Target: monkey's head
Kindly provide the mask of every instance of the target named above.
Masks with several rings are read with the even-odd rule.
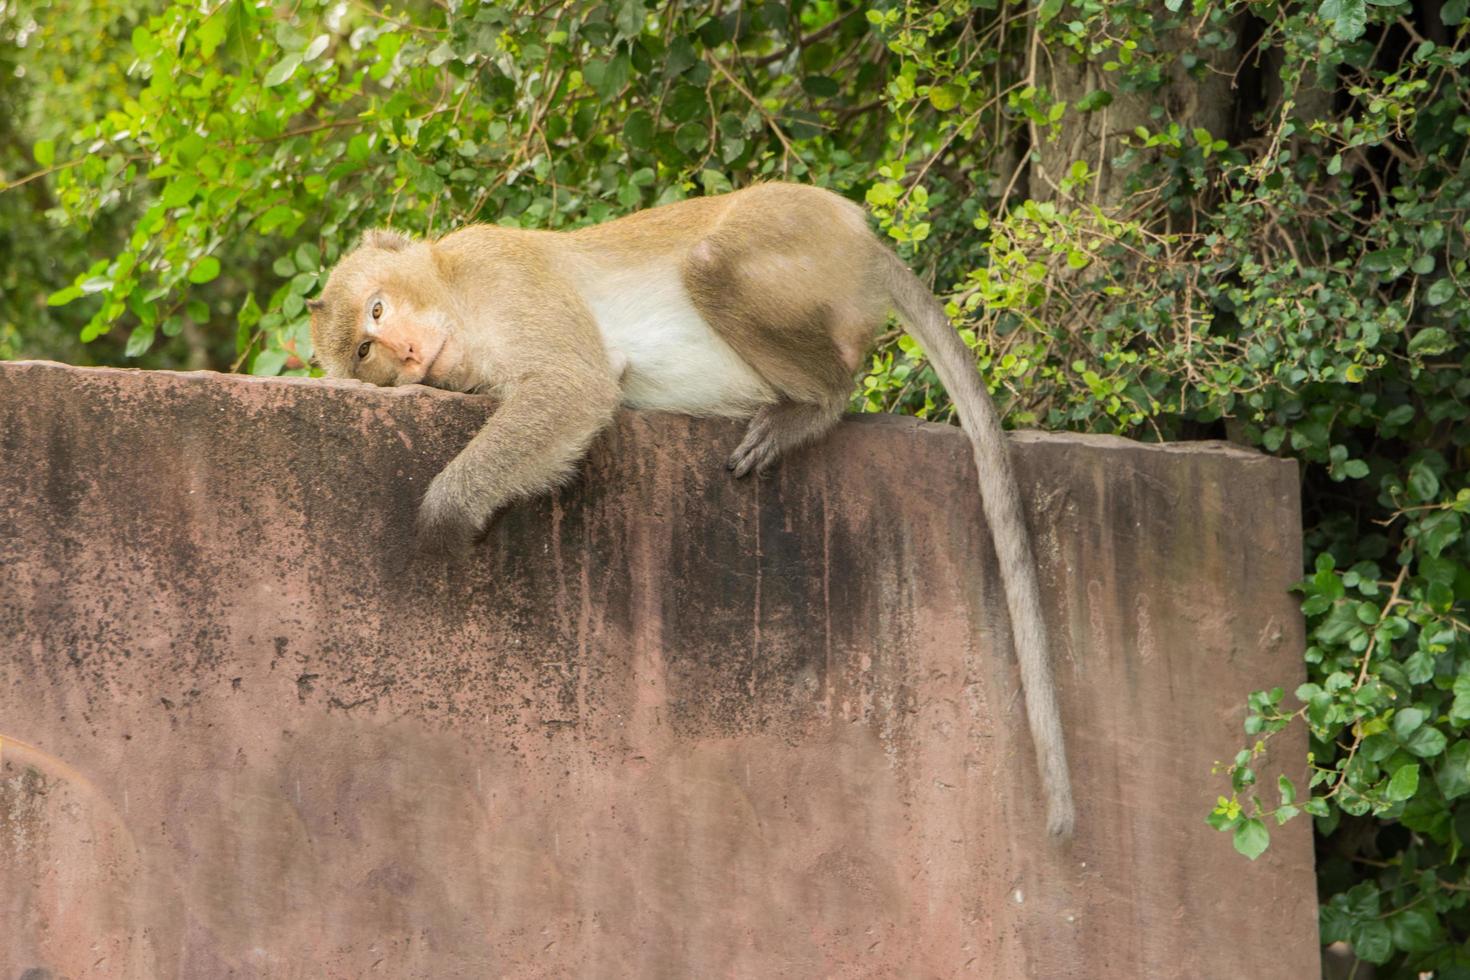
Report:
[[[416,242],[397,232],[378,230],[367,232],[357,247],[341,259],[331,273],[320,297],[308,302],[315,358],[329,377],[356,378],[383,387],[416,383],[441,384],[460,360],[450,311],[434,299],[447,295],[429,242]]]

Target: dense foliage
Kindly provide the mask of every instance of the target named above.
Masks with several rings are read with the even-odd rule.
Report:
[[[1301,586],[1310,632],[1307,685],[1252,697],[1244,742],[1211,820],[1253,858],[1268,845],[1270,826],[1308,812],[1318,825],[1323,941],[1347,941],[1388,976],[1470,977],[1470,535],[1467,233],[1470,229],[1470,82],[1465,0],[1316,0],[1303,4],[1225,0],[998,0],[649,3],[417,3],[401,8],[339,1],[0,1],[0,254],[0,355],[304,374],[309,350],[303,302],[359,231],[382,223],[431,235],[472,219],[556,229],[768,178],[800,178],[867,200],[881,226],[942,293],[1014,422],[1161,438],[1224,436],[1303,461],[1309,576]],[[857,405],[941,417],[949,410],[918,350],[895,333],[874,356]],[[1304,724],[1313,738],[1311,786],[1256,778],[1271,735]]]

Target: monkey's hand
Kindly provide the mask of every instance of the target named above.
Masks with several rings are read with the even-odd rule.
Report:
[[[459,555],[468,551],[494,515],[511,502],[543,494],[565,483],[595,436],[613,418],[620,392],[603,363],[557,368],[500,364],[510,378],[497,389],[499,404],[492,416],[462,451],[432,480],[420,506],[417,523],[420,552],[435,549]],[[595,326],[587,316],[587,332],[595,339]],[[547,349],[548,361],[562,349]],[[526,350],[538,351],[533,337]]]
[[[416,550],[419,555],[462,558],[468,555],[490,516],[457,477],[452,464],[434,478],[419,507],[416,523]]]

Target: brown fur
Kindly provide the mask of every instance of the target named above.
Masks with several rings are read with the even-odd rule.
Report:
[[[969,352],[926,287],[871,233],[859,206],[818,188],[775,183],[645,211],[601,225],[562,234],[470,225],[435,242],[412,242],[391,232],[371,232],[334,270],[312,314],[313,343],[326,372],[390,385],[418,381],[458,390],[492,390],[502,403],[490,422],[432,483],[420,507],[419,535],[432,546],[460,551],[471,543],[499,508],[562,483],[618,407],[622,371],[641,368],[604,347],[603,337],[578,279],[621,269],[675,270],[694,310],[773,393],[764,403],[748,406],[751,424],[728,464],[738,477],[766,469],[785,451],[820,437],[837,421],[847,401],[854,371],[893,308],[924,347],[955,403],[974,447],[987,519],[995,538],[1052,834],[1071,834],[1074,812],[1033,555],[1003,432]],[[367,318],[373,296],[388,297],[382,322]],[[369,358],[356,358],[364,339],[373,340]],[[710,406],[712,414],[729,414],[728,406]]]

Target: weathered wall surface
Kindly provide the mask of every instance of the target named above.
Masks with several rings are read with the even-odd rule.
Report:
[[[959,430],[896,419],[853,421],[761,482],[732,482],[721,465],[739,426],[629,413],[598,444],[577,485],[506,513],[471,561],[445,566],[407,562],[415,497],[490,410],[473,397],[342,384],[72,369],[37,363],[0,365],[0,978],[640,977],[1302,978],[1316,976],[1314,884],[1307,822],[1280,829],[1267,856],[1249,864],[1202,820],[1220,785],[1209,766],[1239,746],[1242,699],[1254,687],[1298,683],[1301,622],[1286,588],[1300,573],[1295,466],[1216,445],[1152,449],[1115,439],[1018,436],[1018,456],[1043,563],[1079,808],[1079,836],[1066,847],[1048,842],[996,571],[965,442]],[[1296,735],[1280,739],[1283,760],[1305,756]]]

